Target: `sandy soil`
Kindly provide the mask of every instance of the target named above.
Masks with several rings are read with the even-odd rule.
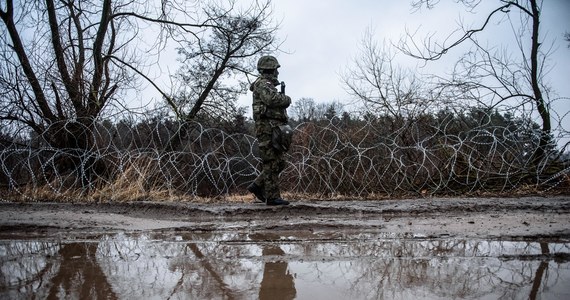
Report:
[[[493,239],[542,238],[566,240],[570,238],[570,195],[553,197],[441,199],[419,199],[380,201],[294,201],[289,207],[270,207],[255,203],[234,203],[212,204],[149,202],[79,204],[63,203],[0,203],[0,238],[8,238],[12,235],[30,235],[54,232],[80,233],[98,231],[127,231],[164,229],[214,231],[219,230],[349,230],[421,235],[435,238],[444,237],[478,238]]]

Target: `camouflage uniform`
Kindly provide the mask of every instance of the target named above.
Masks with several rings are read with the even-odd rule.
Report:
[[[253,116],[255,123],[255,132],[258,140],[261,160],[262,160],[262,172],[248,189],[256,195],[258,199],[265,202],[269,205],[285,205],[289,203],[281,198],[279,187],[279,175],[285,166],[284,155],[284,151],[272,143],[273,129],[277,126],[287,124],[288,118],[286,110],[291,103],[290,97],[279,92],[276,87],[279,83],[277,79],[279,65],[274,57],[270,56],[260,58],[258,65],[261,75],[251,86],[250,89],[253,93]],[[263,60],[271,62],[264,73]],[[272,70],[275,71],[271,74],[266,74]]]

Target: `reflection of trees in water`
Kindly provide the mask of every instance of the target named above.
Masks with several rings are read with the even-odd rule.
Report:
[[[532,283],[540,282],[543,287],[561,284],[541,275],[549,271],[568,280],[568,273],[558,274],[559,268],[546,254],[544,243],[493,241],[468,241],[451,239],[441,240],[398,239],[380,240],[371,237],[366,242],[351,243],[335,242],[317,244],[301,243],[289,245],[288,253],[300,253],[306,262],[297,269],[302,269],[303,273],[297,275],[297,280],[310,283],[314,286],[320,285],[323,289],[337,285],[346,285],[345,291],[350,291],[352,298],[369,298],[406,299],[412,297],[439,297],[443,298],[488,297],[524,298],[539,292],[537,285]],[[549,249],[553,252],[570,253],[569,245],[559,244],[552,244]],[[527,259],[521,260],[521,256]]]
[[[59,255],[60,266],[51,279],[50,287],[47,299],[59,299],[63,298],[74,299],[118,299],[113,291],[111,286],[96,259],[96,255],[98,243],[76,243],[64,244],[58,253]]]
[[[59,263],[50,258],[55,256],[60,249],[60,245],[54,242],[18,241],[2,241],[0,244],[0,298],[4,299],[33,298],[33,295],[41,294],[46,295],[46,284],[49,283],[49,279],[58,268]]]
[[[100,248],[99,261],[103,263],[107,272],[116,286],[117,293],[125,296],[130,295],[140,298],[160,298],[169,297],[173,298],[210,299],[242,299],[257,292],[256,284],[261,280],[260,273],[261,263],[250,259],[259,256],[260,252],[258,247],[254,245],[247,247],[236,247],[224,242],[235,239],[239,235],[232,233],[203,233],[198,235],[192,234],[181,234],[175,237],[166,237],[159,234],[119,235],[107,238]]]
[[[401,298],[426,296],[448,298],[475,297],[536,298],[568,280],[568,260],[554,261],[552,253],[570,253],[569,244],[552,244],[529,242],[442,240],[422,240],[415,238],[381,238],[377,236],[362,234],[353,240],[328,240],[315,233],[312,241],[307,242],[307,237],[290,233],[278,235],[249,234],[236,232],[176,233],[108,234],[94,242],[60,244],[53,242],[8,241],[0,243],[0,298],[29,298],[25,295],[70,295],[80,297],[87,295],[91,298],[185,298],[234,299],[261,298],[272,285],[280,286],[290,298],[300,295],[298,282],[322,288],[338,285],[353,298]]]
[[[543,260],[538,267],[535,274],[529,299],[533,300],[536,299],[541,283],[543,279],[543,276],[547,276],[547,272],[548,264],[547,262]],[[541,251],[542,254],[550,254],[550,250],[547,243],[540,243]]]
[[[96,260],[97,242],[91,243],[73,243],[61,244],[53,242],[19,241],[12,241],[2,245],[1,258],[2,282],[4,287],[15,287],[8,290],[9,299],[27,298],[68,299],[116,299],[110,285]]]

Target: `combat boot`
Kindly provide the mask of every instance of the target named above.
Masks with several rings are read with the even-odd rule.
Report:
[[[274,198],[276,199],[271,199],[267,200],[266,204],[270,206],[287,205],[289,205],[289,202],[283,199],[279,198]]]
[[[265,198],[263,195],[263,189],[258,185],[255,182],[253,183],[247,187],[247,190],[252,193],[256,196],[256,201],[260,202],[265,203]]]

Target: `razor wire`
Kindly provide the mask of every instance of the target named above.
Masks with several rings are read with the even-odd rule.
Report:
[[[280,178],[283,192],[304,195],[362,197],[410,195],[463,194],[481,191],[508,192],[529,185],[541,190],[548,190],[567,183],[570,168],[553,146],[540,162],[530,162],[539,133],[510,126],[476,126],[467,130],[457,130],[452,120],[444,120],[428,125],[418,122],[389,123],[356,121],[349,123],[336,119],[324,122],[306,122],[295,125],[292,147],[285,156],[287,165]],[[46,136],[40,135],[17,141],[3,141],[0,147],[0,199],[41,199],[85,197],[98,200],[188,197],[216,197],[245,192],[246,188],[260,172],[261,165],[255,137],[247,133],[231,133],[218,128],[208,128],[199,123],[151,120],[135,124],[102,122],[83,125],[70,121],[52,125],[55,130],[46,130]],[[48,132],[73,137],[81,136],[89,142],[87,147],[54,148],[48,144]]]

